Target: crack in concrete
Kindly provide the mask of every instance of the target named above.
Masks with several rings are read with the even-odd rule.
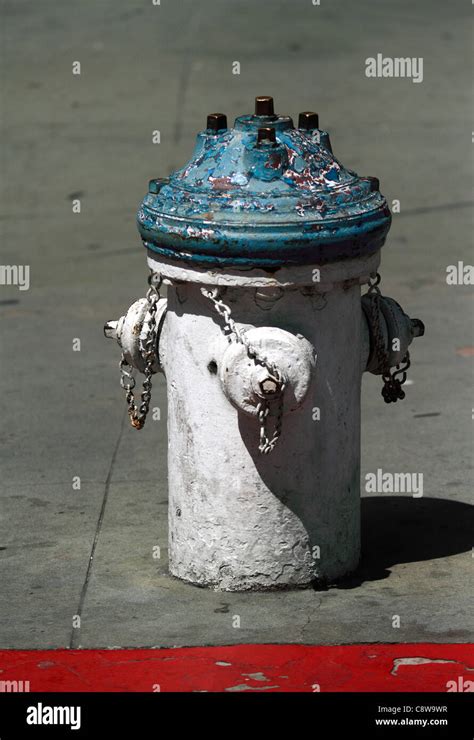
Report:
[[[118,437],[112,455],[108,473],[104,487],[104,493],[101,507],[92,545],[84,581],[80,594],[78,606],[74,616],[78,616],[81,624],[82,614],[90,578],[92,571],[93,563],[98,542],[103,522],[113,471],[117,457],[125,426],[125,421],[127,417],[126,410],[124,408]],[[78,647],[81,627],[72,627],[69,649],[73,649]]]
[[[304,642],[304,634],[306,630],[309,626],[311,622],[313,616],[313,612],[321,607],[322,602],[322,598],[319,598],[318,603],[313,605],[313,610],[307,615],[306,622],[301,626],[300,637],[300,642]]]

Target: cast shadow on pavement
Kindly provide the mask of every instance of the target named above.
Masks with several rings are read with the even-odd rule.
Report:
[[[391,574],[391,568],[397,564],[433,560],[469,551],[473,545],[474,517],[474,506],[461,502],[438,498],[416,498],[409,496],[384,496],[362,497],[361,504],[362,542],[362,556],[360,564],[356,572],[336,584],[335,588],[350,589],[360,586],[363,582],[388,578]],[[321,585],[314,587],[321,591]]]

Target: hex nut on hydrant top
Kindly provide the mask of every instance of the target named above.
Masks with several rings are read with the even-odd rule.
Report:
[[[240,115],[231,129],[224,114],[210,114],[189,162],[167,178],[153,179],[138,212],[138,225],[150,270],[148,295],[134,302],[123,317],[105,325],[105,336],[116,338],[122,350],[121,378],[133,427],[142,429],[149,411],[154,373],[165,373],[168,401],[169,568],[173,575],[194,584],[226,590],[256,590],[334,582],[356,570],[360,555],[360,396],[363,371],[381,375],[383,400],[389,404],[405,397],[403,385],[410,362],[408,348],[414,337],[424,334],[423,322],[408,317],[396,301],[380,293],[379,256],[390,226],[391,214],[376,177],[360,177],[334,158],[328,133],[320,127],[317,113],[300,112],[297,127],[289,116],[275,115],[272,97],[257,97],[254,115]],[[144,375],[142,392],[134,391],[136,370]],[[167,299],[160,295],[161,286],[167,285]],[[361,285],[369,288],[361,298]]]

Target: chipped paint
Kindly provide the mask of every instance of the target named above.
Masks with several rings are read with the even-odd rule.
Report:
[[[295,129],[290,117],[278,116],[270,122],[276,133],[276,142],[257,142],[257,132],[262,117],[245,115],[237,118],[233,128],[216,133],[207,130],[198,134],[195,150],[189,162],[169,178],[151,186],[138,211],[138,226],[144,245],[159,255],[187,262],[223,266],[277,268],[283,265],[314,264],[374,253],[383,245],[391,220],[386,200],[373,186],[373,179],[361,177],[344,167],[332,154],[327,131],[308,132]],[[215,229],[207,229],[210,212]]]
[[[409,657],[407,658],[398,658],[394,659],[393,663],[393,667],[391,673],[393,675],[397,675],[398,669],[402,666],[416,666],[436,663],[445,664],[449,663],[456,664],[459,662],[455,660],[439,659],[436,658],[414,657]],[[464,666],[465,670],[474,671],[474,667],[471,668]]]
[[[179,691],[244,692],[260,691],[281,692],[292,691],[313,692],[316,683],[321,691],[445,692],[454,680],[461,686],[470,684],[474,667],[474,647],[470,644],[441,644],[416,643],[410,644],[335,645],[331,646],[297,645],[293,644],[271,645],[248,644],[225,646],[142,649],[58,650],[0,650],[0,663],[3,680],[20,680],[28,675],[31,691],[80,692],[103,691],[107,692],[138,691],[148,692],[158,682],[161,692]],[[394,674],[395,663],[399,670]]]
[[[278,685],[266,686],[267,687],[257,686],[251,686],[247,684],[240,684],[238,685],[226,688],[224,690],[229,692],[248,691],[263,691],[272,689],[273,690],[280,688]]]
[[[263,673],[259,672],[255,673],[243,673],[242,675],[247,677],[255,681],[267,681],[271,680],[267,678]]]

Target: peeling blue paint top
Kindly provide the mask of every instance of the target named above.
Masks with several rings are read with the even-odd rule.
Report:
[[[245,115],[237,118],[232,129],[205,130],[198,134],[196,146],[190,161],[166,179],[153,180],[138,212],[138,226],[144,245],[149,249],[168,258],[211,266],[275,269],[284,265],[316,264],[373,253],[383,245],[392,220],[387,202],[378,189],[376,178],[361,177],[344,167],[333,155],[327,132],[319,129],[308,130],[295,128],[290,117],[282,116]],[[258,129],[273,130],[267,138]]]

